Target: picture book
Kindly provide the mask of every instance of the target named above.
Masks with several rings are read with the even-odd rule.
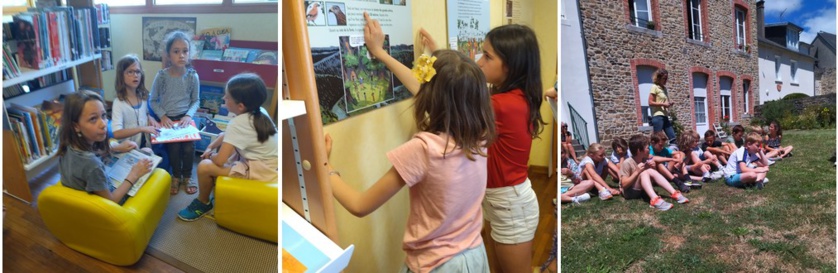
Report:
[[[223,103],[224,87],[220,86],[204,85],[200,85],[200,107],[208,109],[209,113],[217,114]]]
[[[251,50],[250,49],[230,47],[224,50],[222,59],[223,61],[238,62],[244,62],[246,61]]]
[[[278,65],[278,51],[266,50],[252,49],[249,53],[245,62],[249,63],[258,64],[263,64]]]
[[[231,28],[227,27],[225,28],[212,28],[201,30],[198,35],[201,38],[196,40],[203,40],[204,42],[203,49],[208,50],[223,50],[229,47],[230,43],[231,35]]]
[[[193,38],[193,42],[191,45],[191,51],[190,49],[191,56],[189,56],[193,59],[200,59],[201,57],[205,41],[201,40],[200,41],[200,36],[196,36],[194,37]]]
[[[208,60],[215,60],[220,61],[222,58],[223,51],[221,50],[210,50],[206,49],[202,51],[200,60],[201,59]]]
[[[119,187],[124,181],[134,165],[136,165],[141,159],[150,159],[152,162],[151,167],[152,171],[161,162],[162,158],[156,155],[147,153],[144,151],[135,149],[128,152],[115,154],[106,160],[106,172],[113,183],[114,187]],[[127,194],[130,196],[135,196],[138,191],[150,177],[151,171],[138,179],[134,184]]]
[[[162,128],[157,136],[151,135],[151,143],[154,144],[164,143],[183,142],[200,140],[199,130],[198,130],[194,121],[191,121],[191,125],[184,127]]]

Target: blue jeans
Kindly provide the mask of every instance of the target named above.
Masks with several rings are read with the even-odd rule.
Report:
[[[664,131],[670,142],[671,143],[675,143],[676,141],[675,137],[675,133],[671,123],[667,116],[653,116],[651,119],[651,123],[653,127],[654,132]]]

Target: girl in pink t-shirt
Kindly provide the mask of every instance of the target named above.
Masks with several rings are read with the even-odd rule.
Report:
[[[362,217],[374,211],[406,185],[409,187],[410,209],[403,244],[407,256],[401,272],[463,272],[489,272],[488,261],[480,232],[482,228],[482,202],[487,179],[486,150],[494,135],[494,120],[486,80],[477,64],[460,52],[449,50],[436,50],[431,57],[424,55],[418,59],[412,71],[392,57],[383,49],[384,35],[377,21],[364,14],[367,21],[365,29],[365,41],[371,55],[383,63],[415,94],[414,115],[419,132],[412,139],[386,154],[393,166],[369,190],[359,192],[347,185],[329,163],[331,187],[338,202],[354,215]],[[327,155],[331,153],[332,139],[326,134]]]

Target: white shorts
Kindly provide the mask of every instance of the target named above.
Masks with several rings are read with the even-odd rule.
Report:
[[[447,273],[451,272],[455,273],[460,272],[466,273],[467,272],[490,272],[489,267],[488,260],[484,244],[481,244],[475,248],[467,249],[457,254],[447,261],[433,269],[430,273]],[[398,271],[401,273],[413,273],[404,262],[402,268]]]
[[[528,179],[517,185],[498,188],[488,188],[482,204],[484,219],[490,222],[491,228],[491,236],[496,242],[504,244],[515,244],[527,242],[532,240],[538,224],[539,218],[539,205],[535,194],[531,187],[531,181]]]

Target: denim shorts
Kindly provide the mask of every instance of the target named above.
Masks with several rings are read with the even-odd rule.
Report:
[[[504,244],[515,244],[527,242],[532,240],[538,224],[539,218],[539,205],[535,194],[531,186],[531,181],[527,178],[524,182],[517,185],[498,188],[492,188],[486,189],[485,197],[482,203],[484,218],[489,221],[492,229],[491,236],[496,242]]]
[[[740,188],[744,188],[744,185],[741,180],[741,175],[737,173],[738,174],[729,175],[725,177],[725,181],[728,186]]]
[[[433,273],[464,272],[490,272],[489,269],[488,260],[484,244],[482,244],[474,248],[467,249],[457,254],[447,261],[430,271]],[[399,271],[399,273],[413,273],[407,266],[407,264],[403,264],[402,268]]]

